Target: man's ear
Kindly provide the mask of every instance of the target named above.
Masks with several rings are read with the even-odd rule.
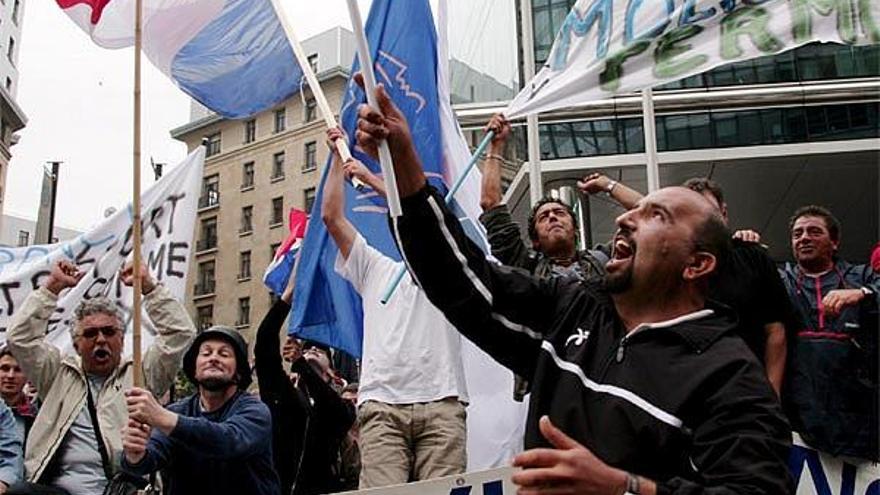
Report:
[[[716,270],[717,266],[717,258],[712,254],[705,251],[697,251],[690,256],[687,263],[684,268],[682,276],[685,281],[694,281],[708,276]]]

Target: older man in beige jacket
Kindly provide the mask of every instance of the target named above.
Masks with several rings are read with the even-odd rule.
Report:
[[[100,495],[117,468],[122,446],[121,431],[128,418],[124,392],[132,387],[133,365],[130,358],[122,358],[124,331],[124,321],[113,301],[102,297],[84,300],[76,310],[71,336],[76,354],[62,355],[58,348],[44,341],[49,320],[56,308],[58,296],[62,291],[77,284],[83,275],[68,261],[58,261],[44,285],[29,295],[10,323],[7,338],[8,346],[26,374],[37,386],[43,403],[27,441],[25,463],[26,485],[14,487],[11,493],[31,493]],[[143,369],[146,387],[158,397],[166,392],[173,383],[183,355],[197,332],[181,303],[174,298],[168,289],[152,281],[146,269],[142,268],[142,289],[147,314],[159,333],[152,345],[144,354]],[[130,265],[121,272],[122,283],[131,286],[133,277]]]

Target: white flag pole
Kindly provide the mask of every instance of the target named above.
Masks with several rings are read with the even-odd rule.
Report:
[[[302,47],[281,5],[279,0],[271,0],[277,16],[285,32],[290,45],[315,98],[316,103],[328,128],[337,128],[338,124],[328,103],[326,97]],[[345,139],[338,139],[335,143],[343,163],[351,159],[351,154]],[[364,185],[358,178],[352,178],[352,184],[360,190]]]
[[[644,130],[644,138],[646,158],[646,165],[648,192],[653,192],[659,189],[659,161],[657,149],[656,132],[656,124],[653,97],[653,90],[649,88],[642,91],[643,124]]]
[[[376,85],[373,62],[369,49],[357,0],[347,0],[351,21],[355,34],[358,56],[363,77],[368,104],[375,109],[380,110],[374,94]],[[391,156],[387,141],[383,140],[379,144],[378,148],[380,163],[386,188],[387,200],[390,214],[394,219],[402,214],[398,189]]]
[[[540,144],[538,115],[535,113],[527,115],[527,136],[529,168],[530,199],[533,206],[543,197],[543,189],[541,173]],[[534,39],[532,12],[532,0],[520,0],[522,23],[522,45],[524,72],[524,87],[535,78]]]

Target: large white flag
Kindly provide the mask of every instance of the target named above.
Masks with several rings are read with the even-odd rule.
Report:
[[[130,324],[132,292],[120,282],[118,275],[125,262],[132,257],[132,216],[130,203],[89,231],[72,240],[50,245],[38,245],[15,248],[0,248],[0,343],[5,342],[10,317],[17,311],[28,294],[40,286],[57,259],[71,260],[85,275],[78,285],[62,293],[56,311],[50,319],[47,340],[65,350],[70,346],[68,329],[75,308],[81,300],[98,296],[107,296],[114,300]],[[161,281],[181,302],[185,296],[187,271],[194,253],[192,242],[205,153],[203,147],[199,147],[164,177],[142,194],[143,258],[154,280]],[[155,333],[148,319],[144,317],[144,342],[148,345]],[[127,352],[130,352],[131,339],[126,339]]]
[[[777,53],[815,41],[843,43],[850,45],[880,43],[880,0],[578,0],[563,22],[546,64],[509,105],[504,113],[509,118],[581,105],[587,102],[644,89],[704,72],[720,65]]]

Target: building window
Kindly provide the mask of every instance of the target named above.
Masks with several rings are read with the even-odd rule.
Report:
[[[217,235],[218,231],[217,220],[217,216],[201,220],[200,233],[200,239],[197,245],[197,251],[203,251],[217,248]]]
[[[286,129],[286,109],[282,108],[276,110],[274,114],[274,133],[280,133]]]
[[[20,247],[29,245],[29,239],[30,233],[27,231],[21,230],[18,234],[18,246]]]
[[[272,199],[272,207],[270,221],[270,225],[278,225],[283,223],[283,197],[279,197]]]
[[[317,144],[314,140],[305,144],[304,149],[304,162],[303,166],[302,171],[309,171],[317,169]]]
[[[199,264],[196,284],[194,288],[194,296],[200,296],[213,294],[215,290],[215,261],[208,261]]]
[[[197,308],[197,323],[199,331],[204,331],[213,326],[213,305],[207,305],[205,306],[201,306]]]
[[[256,138],[256,119],[251,119],[244,122],[244,143],[246,144],[254,142]]]
[[[305,100],[304,115],[304,122],[306,123],[314,121],[317,117],[317,104],[315,98],[309,98]]]
[[[312,72],[316,74],[318,73],[318,54],[317,53],[310,55],[307,57],[308,63],[311,68]]]
[[[219,205],[219,174],[214,174],[203,179],[202,194],[199,200],[199,208],[206,208]]]
[[[253,231],[253,206],[246,206],[242,208],[241,216],[241,220],[240,233],[247,233]]]
[[[311,212],[312,208],[314,204],[316,195],[316,191],[314,187],[310,188],[304,189],[304,206],[306,212]]]
[[[221,151],[221,134],[222,133],[219,132],[206,136],[206,157],[210,157],[219,154]]]
[[[244,297],[239,299],[238,312],[237,326],[242,326],[249,325],[250,321],[249,317],[250,315],[250,297]]]
[[[254,161],[243,163],[242,174],[242,181],[241,188],[243,189],[250,188],[254,186],[254,177],[255,179],[254,165]]]
[[[12,20],[17,26],[19,22],[20,0],[14,0],[12,15]]]
[[[270,259],[274,259],[278,250],[279,249],[281,244],[279,243],[275,243],[270,245]]]
[[[239,274],[239,279],[249,279],[251,276],[251,251],[245,251],[240,253]]]
[[[284,170],[285,152],[281,152],[273,154],[273,164],[271,180],[280,179],[284,178],[285,174]]]
[[[14,52],[15,42],[14,38],[10,37],[8,42],[7,57],[9,61],[13,66],[15,65],[14,58]]]

